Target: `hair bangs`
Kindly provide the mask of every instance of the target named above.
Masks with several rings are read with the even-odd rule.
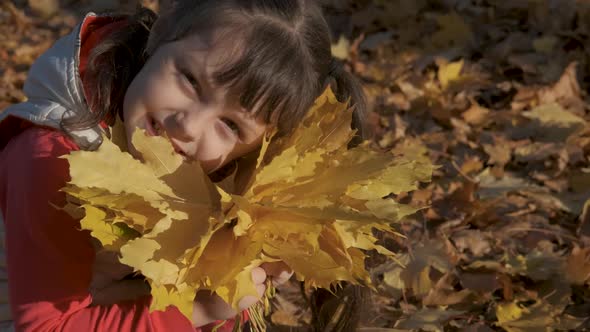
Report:
[[[304,54],[297,38],[288,30],[279,28],[271,22],[262,22],[235,33],[229,31],[224,34],[228,38],[222,38],[225,43],[232,43],[235,52],[226,53],[227,60],[212,74],[215,84],[226,88],[229,95],[239,101],[240,105],[267,123],[277,127],[279,135],[287,133],[296,126],[306,114],[308,108],[313,102],[313,98],[317,93],[317,76],[314,72],[304,69],[311,67],[306,62],[308,56]]]

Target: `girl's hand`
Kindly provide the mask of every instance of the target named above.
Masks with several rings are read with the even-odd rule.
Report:
[[[238,313],[218,296],[208,291],[201,291],[196,294],[193,316],[194,327],[198,327],[206,325],[218,320],[224,320],[234,318]],[[266,289],[266,279],[270,278],[275,286],[279,285],[289,280],[293,273],[284,262],[277,262],[273,263],[265,263],[258,267],[252,269],[252,278],[255,284],[259,297],[250,296],[246,296],[240,300],[238,304],[240,311],[246,310],[250,307],[258,302],[264,296]]]
[[[102,250],[97,247],[97,253],[94,264],[93,278],[90,287],[90,291],[93,297],[92,305],[106,305],[119,303],[123,301],[136,299],[150,294],[149,284],[142,279],[123,279],[133,272],[132,268],[119,262],[117,253]],[[199,291],[195,297],[193,316],[193,322],[196,327],[203,326],[218,320],[224,320],[234,318],[238,313],[218,296],[208,291]],[[284,262],[276,262],[272,263],[265,263],[252,270],[252,277],[259,297],[247,296],[239,300],[239,307],[240,311],[246,310],[259,301],[265,295],[267,278],[271,278],[274,286],[278,286],[289,280],[293,273]]]
[[[220,297],[209,291],[199,291],[196,295],[194,304],[193,317],[194,327],[200,327],[206,325],[218,320],[225,320],[233,318],[239,313],[236,311]],[[240,311],[245,310],[259,301],[265,293],[266,289],[265,283],[267,276],[265,270],[260,267],[257,267],[252,270],[252,277],[259,297],[250,296],[246,296],[240,300],[238,305]]]
[[[118,303],[139,298],[150,294],[150,288],[143,278],[135,279],[123,279],[134,272],[132,268],[123,264],[118,261],[118,254],[102,250],[97,248],[97,252],[93,268],[93,277],[90,285],[89,290],[93,298],[92,305],[106,305]]]

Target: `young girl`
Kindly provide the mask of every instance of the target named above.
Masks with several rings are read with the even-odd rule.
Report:
[[[166,134],[178,153],[190,161],[199,161],[212,178],[221,178],[235,166],[239,158],[256,151],[265,132],[277,128],[279,135],[288,134],[328,84],[335,83],[337,96],[342,100],[351,99],[356,108],[355,125],[362,135],[361,119],[364,108],[362,93],[352,77],[343,70],[331,56],[328,27],[315,0],[179,0],[159,17],[145,8],[130,16],[98,16],[90,13],[71,34],[62,38],[32,66],[24,89],[29,101],[12,106],[0,113],[0,203],[5,229],[5,244],[12,316],[16,330],[47,331],[192,331],[218,320],[228,319],[236,314],[216,296],[201,292],[195,295],[193,325],[175,308],[149,313],[150,296],[128,299],[117,295],[132,293],[133,286],[145,292],[144,284],[124,277],[129,271],[120,265],[105,263],[96,258],[90,234],[80,230],[79,221],[56,207],[64,204],[65,196],[59,191],[69,179],[68,164],[61,156],[78,149],[93,150],[100,146],[103,132],[108,134],[117,117],[124,122],[130,153],[139,158],[129,139],[137,126],[152,135]],[[252,276],[262,293],[267,276],[279,282],[288,279],[290,273],[283,263],[256,268]],[[243,310],[255,303],[256,299],[244,298],[239,305]],[[354,313],[349,300],[347,315]],[[340,331],[350,328],[340,323]],[[330,316],[330,310],[317,310]]]

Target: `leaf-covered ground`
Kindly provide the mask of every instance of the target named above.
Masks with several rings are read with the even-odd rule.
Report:
[[[333,51],[365,84],[371,112],[368,120],[374,129],[376,146],[385,149],[414,140],[422,143],[433,162],[439,165],[432,182],[413,194],[398,196],[399,201],[430,206],[399,225],[404,238],[381,235],[386,246],[400,253],[398,263],[371,256],[368,263],[378,291],[373,293],[364,313],[364,331],[408,331],[412,330],[485,332],[506,330],[510,332],[567,330],[582,331],[590,328],[590,212],[585,204],[590,195],[590,139],[588,95],[590,80],[590,0],[332,0],[327,11],[338,42]],[[5,1],[0,4],[0,110],[23,99],[22,86],[30,63],[59,36],[68,32],[85,10],[118,5],[118,1],[67,1],[53,16],[43,17],[53,11],[38,4],[51,1],[30,0],[35,9],[28,8],[25,1]],[[277,331],[301,330],[310,319],[295,282],[278,294],[272,320]]]

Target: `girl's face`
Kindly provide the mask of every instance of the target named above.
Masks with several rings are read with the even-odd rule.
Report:
[[[199,161],[206,172],[210,173],[236,158],[243,156],[259,147],[267,127],[265,123],[240,106],[239,101],[231,99],[224,88],[215,86],[211,77],[224,57],[224,43],[218,43],[213,47],[207,45],[196,34],[177,41],[165,44],[159,47],[134,79],[126,92],[123,108],[125,129],[130,152],[137,157],[139,153],[132,147],[131,138],[136,127],[144,129],[151,135],[159,135],[166,133],[177,152],[190,159]]]

